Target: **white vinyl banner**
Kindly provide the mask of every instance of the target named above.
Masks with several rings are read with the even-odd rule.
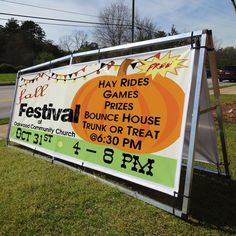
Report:
[[[122,57],[84,63],[74,64],[35,73],[22,75],[19,79],[10,136],[10,140],[23,145],[50,155],[100,171],[165,193],[172,195],[179,187],[186,121],[194,62],[194,50],[189,46],[149,52],[141,54],[129,55]]]

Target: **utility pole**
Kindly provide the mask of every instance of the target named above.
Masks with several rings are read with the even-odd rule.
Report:
[[[134,42],[134,21],[135,7],[135,0],[132,0],[132,42]]]
[[[231,0],[232,3],[235,11],[236,13],[236,4],[235,0]]]

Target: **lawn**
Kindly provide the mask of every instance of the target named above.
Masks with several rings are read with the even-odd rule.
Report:
[[[9,118],[1,118],[0,121],[0,125],[8,124],[9,122]]]
[[[123,193],[93,178],[78,172],[73,171],[65,167],[50,163],[22,150],[6,147],[4,140],[0,141],[0,197],[1,201],[0,208],[0,235],[125,235],[236,235],[236,124],[226,123],[225,130],[229,157],[230,161],[231,179],[217,176],[207,176],[195,173],[193,179],[193,186],[189,220],[185,221]],[[236,96],[222,95],[223,103],[236,100]],[[0,124],[5,123],[9,120],[1,119]]]
[[[194,174],[193,189],[193,196],[191,204],[191,213],[189,221],[184,221],[161,210],[129,196],[88,176],[71,170],[65,167],[54,165],[45,160],[15,149],[5,147],[4,140],[0,141],[0,197],[1,201],[0,208],[0,235],[79,235],[223,235],[236,234],[236,138],[236,124],[225,124],[229,154],[231,160],[232,180],[221,177],[208,177],[198,174]]]
[[[231,95],[221,94],[220,99],[221,99],[221,103],[223,104],[227,102],[229,102],[236,101],[236,95]],[[210,95],[210,100],[212,104],[214,100],[214,95]],[[236,87],[235,85],[235,89],[236,91]]]
[[[15,84],[16,76],[16,74],[14,73],[3,73],[1,74],[0,75],[0,85],[9,84],[9,85],[13,84],[11,85]]]

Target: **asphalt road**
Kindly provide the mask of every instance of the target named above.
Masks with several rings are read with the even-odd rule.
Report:
[[[3,118],[10,117],[11,107],[14,95],[14,90],[15,86],[0,86],[0,119]]]

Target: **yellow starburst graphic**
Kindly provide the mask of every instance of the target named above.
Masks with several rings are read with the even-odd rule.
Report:
[[[137,67],[139,69],[143,72],[146,72],[146,75],[151,75],[153,80],[158,74],[161,75],[162,77],[166,77],[167,72],[177,75],[177,69],[181,68],[185,68],[188,67],[182,64],[187,59],[180,59],[180,55],[175,56],[171,56],[171,52],[169,52],[166,54],[161,58],[160,57],[160,53],[154,56],[152,60],[150,61],[145,60],[141,60],[142,65]]]

